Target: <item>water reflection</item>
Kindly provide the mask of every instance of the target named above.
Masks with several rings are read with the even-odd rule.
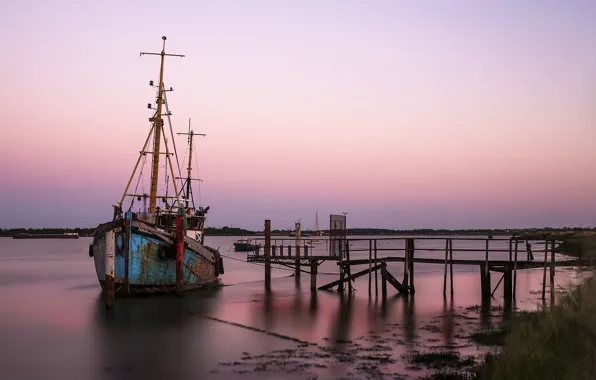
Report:
[[[446,296],[442,299],[444,300],[443,307],[443,328],[442,330],[443,334],[443,338],[446,345],[453,345],[454,331],[454,297],[452,293],[449,297]]]
[[[415,343],[416,335],[416,325],[415,310],[414,303],[415,295],[410,295],[402,297],[403,301],[402,305],[403,309],[403,325],[405,338],[407,347],[411,347]]]

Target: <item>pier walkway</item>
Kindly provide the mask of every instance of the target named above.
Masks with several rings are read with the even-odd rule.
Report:
[[[322,238],[317,246],[299,238],[276,238],[272,244],[270,230],[270,221],[265,220],[265,237],[261,239],[262,250],[247,253],[247,262],[265,263],[265,288],[271,289],[271,263],[295,269],[296,276],[303,272],[311,275],[311,289],[328,290],[337,286],[338,291],[343,291],[346,286],[352,292],[352,280],[365,275],[369,275],[368,290],[371,295],[374,272],[375,293],[378,292],[378,273],[380,273],[382,296],[387,297],[387,282],[402,294],[415,293],[414,280],[415,264],[429,264],[442,265],[444,269],[443,294],[447,294],[448,282],[449,277],[450,290],[453,295],[453,266],[478,266],[480,273],[480,284],[483,298],[492,297],[502,282],[504,299],[516,298],[517,271],[541,268],[543,272],[542,298],[546,297],[547,272],[549,273],[551,300],[554,300],[554,285],[555,267],[573,267],[584,266],[589,264],[584,260],[555,253],[558,246],[563,241],[555,239],[531,240],[514,236],[508,238],[468,237],[405,237],[401,236],[393,237],[349,238],[343,234],[333,234],[328,238]],[[339,280],[317,287],[317,277],[318,267],[324,262],[336,262],[339,268]],[[389,270],[386,265],[393,262],[404,263],[401,282]],[[500,279],[494,288],[491,288],[491,271],[501,274]],[[366,266],[363,270],[353,273],[352,268]]]

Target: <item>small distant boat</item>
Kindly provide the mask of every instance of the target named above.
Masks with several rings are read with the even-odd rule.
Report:
[[[12,237],[15,239],[78,239],[79,237],[78,233],[73,233],[51,234],[36,234],[24,233],[20,233]]]
[[[250,239],[239,239],[233,243],[235,251],[239,252],[243,252],[256,251],[260,248],[260,245],[252,243]]]

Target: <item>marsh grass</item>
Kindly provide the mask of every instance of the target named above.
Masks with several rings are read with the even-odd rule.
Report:
[[[596,278],[590,278],[561,296],[559,303],[546,312],[525,312],[517,313],[508,326],[503,349],[496,359],[491,361],[490,365],[484,365],[480,372],[481,378],[487,380],[513,379],[542,380],[552,379],[563,380],[570,379],[579,380],[596,378],[596,307]]]

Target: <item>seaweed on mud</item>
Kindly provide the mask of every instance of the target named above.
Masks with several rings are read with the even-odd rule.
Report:
[[[502,329],[493,329],[485,331],[478,331],[474,332],[468,336],[469,339],[479,344],[487,346],[504,346],[505,338],[507,333],[505,329],[501,328]]]
[[[422,378],[422,380],[472,380],[478,378],[476,374],[470,372],[462,371],[445,371],[441,370],[431,374]]]
[[[429,368],[441,368],[445,367],[452,368],[460,368],[474,365],[475,361],[473,357],[462,357],[459,352],[455,351],[441,350],[430,350],[432,351],[420,352],[416,352],[403,355],[403,358],[412,364],[419,365],[423,365]]]

